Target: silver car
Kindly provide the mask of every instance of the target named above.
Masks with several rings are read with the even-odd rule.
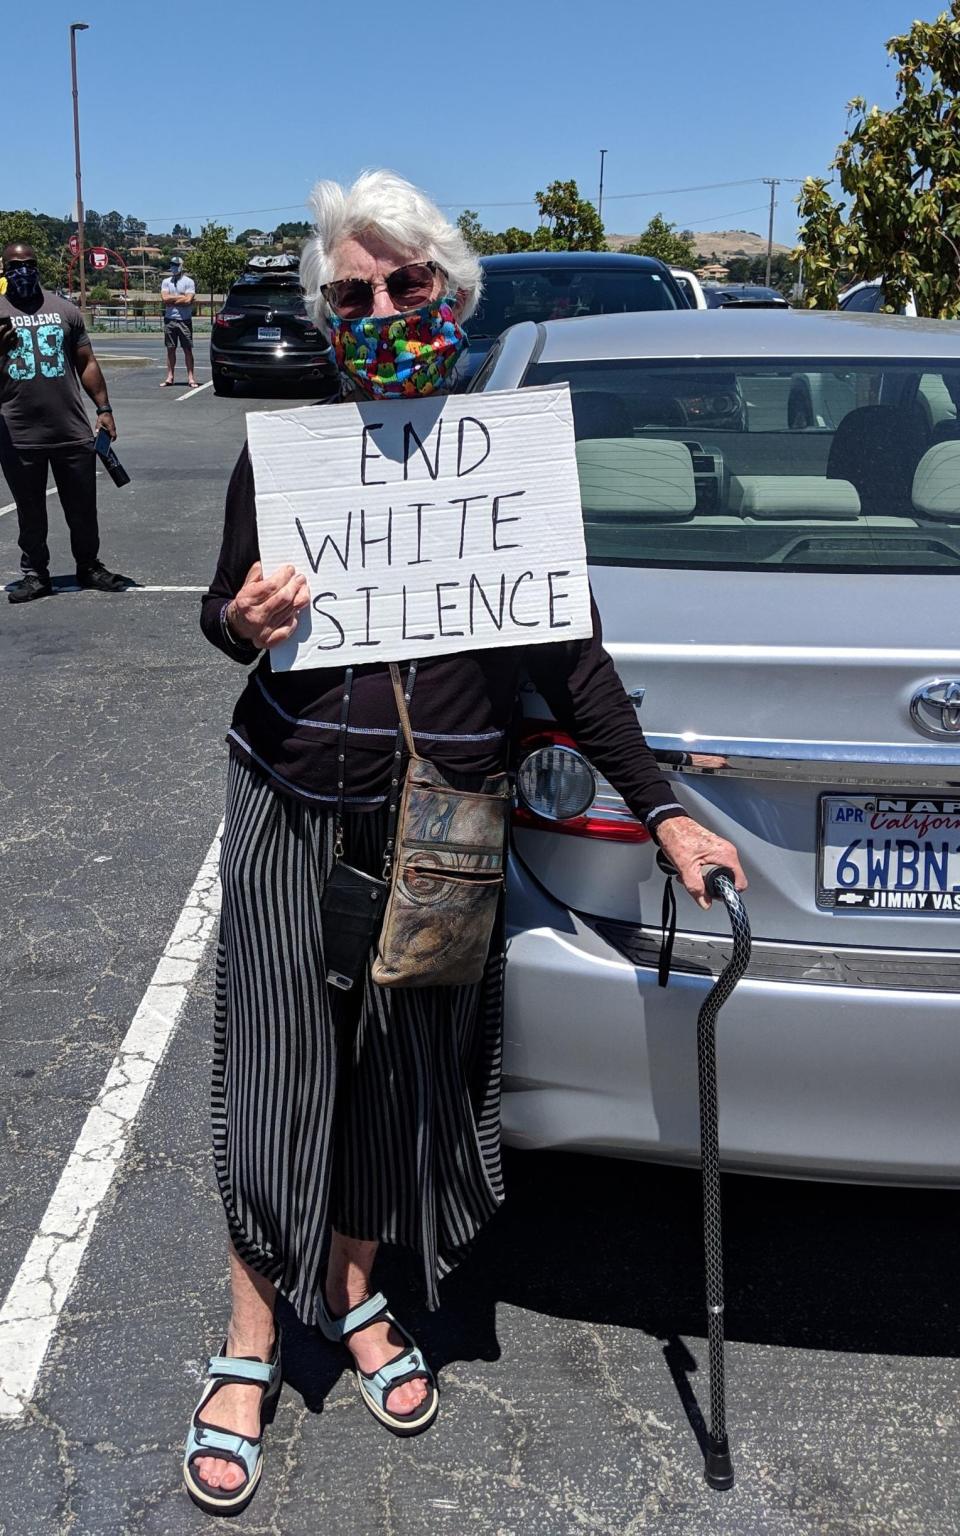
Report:
[[[592,581],[609,647],[649,739],[694,818],[736,843],[751,882],[747,898],[755,939],[751,971],[724,1009],[719,1026],[721,1140],[728,1168],[885,1181],[956,1182],[960,1176],[960,514],[960,329],[948,323],[864,315],[745,312],[688,312],[597,317],[514,327],[501,337],[473,383],[478,390],[569,382]],[[543,701],[527,695],[525,801],[516,814],[509,888],[504,1127],[509,1142],[684,1161],[697,1156],[695,1021],[698,1004],[729,948],[723,909],[703,912],[682,893],[670,986],[657,987],[663,881],[651,842],[615,793],[551,727]],[[829,425],[791,425],[788,402],[799,378],[839,403]]]

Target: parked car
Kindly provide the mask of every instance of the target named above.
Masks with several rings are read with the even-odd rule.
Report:
[[[337,371],[332,349],[308,316],[299,277],[299,258],[287,256],[251,257],[239,279],[232,286],[220,311],[214,316],[211,331],[210,355],[214,392],[220,395],[231,393],[236,381],[300,381],[311,384],[311,393],[321,398],[337,388]]]
[[[955,579],[960,577],[960,429],[955,416],[930,429],[919,406],[925,381],[960,402],[960,348],[942,323],[792,311],[786,317],[756,311],[733,326],[714,313],[620,315],[516,326],[501,337],[474,381],[475,390],[569,384],[588,553],[607,646],[678,797],[698,820],[738,845],[751,884],[746,896],[755,940],[750,972],[725,1007],[720,1027],[721,1141],[727,1167],[876,1181],[960,1181],[960,1015],[960,676]],[[670,986],[657,987],[663,881],[652,842],[611,787],[559,733],[534,690],[526,692],[521,751],[526,798],[513,829],[507,908],[509,934],[503,1116],[509,1142],[684,1161],[698,1152],[695,1021],[699,1003],[730,948],[724,910],[702,910],[682,895]],[[827,426],[792,430],[787,415],[792,380],[842,371],[855,382],[846,410]]]
[[[709,284],[704,287],[707,308],[772,308],[785,309],[790,307],[784,295],[777,290],[759,285],[743,284]]]
[[[884,304],[883,279],[874,279],[854,283],[839,296],[838,308],[843,311],[874,313],[882,311]],[[912,295],[898,312],[908,317],[915,318],[918,313]]]
[[[704,309],[708,306],[703,286],[696,274],[688,270],[671,267],[671,273],[687,299],[689,307],[697,309]]]
[[[481,257],[485,288],[479,306],[466,323],[470,350],[461,360],[459,387],[464,389],[501,331],[516,323],[641,310],[673,310],[689,308],[687,299],[666,265],[655,258],[621,253],[587,252],[530,252]]]

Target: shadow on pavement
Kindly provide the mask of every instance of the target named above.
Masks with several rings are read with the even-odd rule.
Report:
[[[443,1285],[441,1311],[430,1315],[415,1292],[415,1266],[400,1253],[383,1251],[376,1279],[439,1371],[458,1360],[498,1360],[497,1307],[500,1303],[541,1314],[643,1331],[664,1341],[664,1362],[698,1439],[704,1430],[690,1376],[698,1369],[681,1336],[705,1337],[699,1172],[575,1154],[506,1152],[507,1201],[462,1266]],[[953,1217],[952,1191],[827,1184],[726,1175],[723,1182],[728,1340],[827,1351],[950,1357],[960,1354],[946,1281],[960,1267],[960,1229]],[[335,1351],[317,1349],[315,1336],[284,1308],[285,1377],[316,1413],[344,1368]]]

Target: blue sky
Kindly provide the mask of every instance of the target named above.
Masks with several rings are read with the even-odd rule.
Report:
[[[711,0],[666,4],[656,0],[496,0],[471,8],[425,0],[322,0],[154,5],[45,0],[41,4],[8,6],[3,21],[5,149],[0,176],[0,206],[64,214],[74,202],[68,25],[78,19],[91,25],[78,39],[84,201],[89,208],[133,213],[158,230],[219,215],[237,231],[301,217],[310,184],[321,175],[347,180],[364,167],[387,164],[423,185],[453,213],[475,207],[488,227],[536,226],[533,194],[553,179],[576,178],[584,195],[596,198],[600,147],[607,149],[603,217],[608,232],[637,232],[658,209],[683,227],[766,229],[767,188],[751,178],[824,174],[844,128],[846,102],[856,93],[885,105],[893,98],[894,80],[883,45],[917,15],[932,19],[944,5],[936,0],[744,0],[724,9]],[[796,185],[780,187],[775,236],[793,243]]]

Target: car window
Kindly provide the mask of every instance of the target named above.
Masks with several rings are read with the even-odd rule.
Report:
[[[878,286],[868,286],[858,290],[843,301],[840,307],[845,311],[868,312],[874,312],[882,306],[882,289]]]
[[[529,368],[523,384],[570,383],[588,553],[593,563],[755,569],[956,572],[960,565],[960,364],[780,361],[737,359],[729,361],[540,363]]]
[[[691,307],[696,307],[696,300],[693,286],[688,278],[679,276],[674,273],[674,280],[677,284],[687,299]]]
[[[521,270],[504,272],[488,268],[485,274],[483,299],[466,326],[472,336],[497,336],[510,325],[527,320],[536,322],[587,315],[644,310],[671,310],[679,307],[671,288],[660,273],[649,271],[525,267]]]
[[[238,283],[231,290],[227,301],[229,305],[238,304],[245,307],[255,306],[277,310],[298,311],[302,312],[305,308],[303,291],[297,284],[270,284],[257,281],[252,283]]]

